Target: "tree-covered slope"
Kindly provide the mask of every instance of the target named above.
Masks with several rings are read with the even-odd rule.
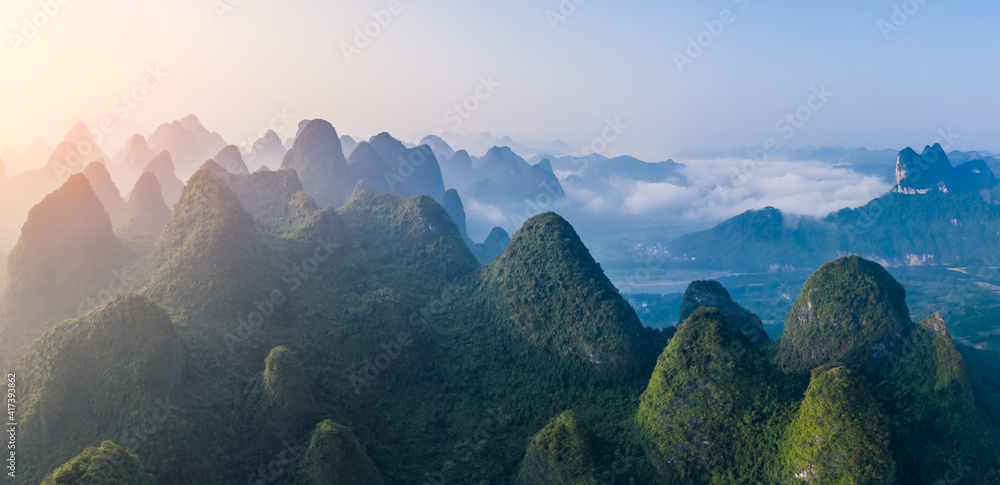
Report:
[[[552,419],[532,440],[519,467],[518,480],[525,485],[544,485],[548,484],[569,485],[589,485],[594,483],[595,464],[596,460],[593,456],[593,438],[589,430],[579,419],[573,411],[567,411]]]
[[[186,350],[168,314],[155,304],[139,296],[123,294],[80,318],[62,322],[33,343],[24,358],[18,363],[19,373],[20,415],[18,452],[23,458],[25,476],[48,472],[52,462],[64,462],[90,443],[111,438],[136,451],[151,449],[147,441],[156,438],[158,430],[184,424],[173,419],[184,390]],[[178,442],[156,448],[160,452],[143,458],[172,462],[170,456],[161,453],[183,449]]]
[[[365,453],[352,431],[348,428],[337,424],[328,419],[318,424],[301,459],[298,483],[304,485],[334,484],[353,485],[380,485],[385,483],[374,465]]]
[[[777,361],[782,368],[791,372],[805,372],[829,362],[841,362],[856,372],[874,372],[885,367],[890,352],[902,343],[902,338],[910,332],[912,324],[905,301],[905,290],[886,270],[877,264],[855,256],[849,256],[827,263],[810,276],[787,319],[779,344]]]
[[[172,310],[196,317],[203,322],[233,318],[240,312],[248,313],[253,310],[255,299],[265,298],[277,289],[278,258],[264,242],[251,217],[242,207],[238,198],[217,175],[203,169],[193,175],[166,225],[148,262],[152,269],[143,294]]]
[[[995,265],[997,259],[991,249],[1000,243],[1000,212],[997,195],[997,180],[983,163],[971,161],[953,169],[943,152],[931,156],[933,163],[909,149],[900,154],[900,181],[895,190],[879,197],[858,208],[846,208],[819,218],[783,213],[771,207],[749,211],[725,221],[710,229],[681,236],[668,243],[670,253],[678,265],[732,271],[774,271],[818,267],[825,262],[846,254],[856,254],[888,266],[955,265]]]
[[[645,446],[646,456],[660,476],[658,483],[753,483],[769,477],[769,463],[774,461],[775,430],[772,421],[780,417],[780,398],[772,383],[772,372],[765,358],[753,343],[729,326],[721,312],[711,308],[700,308],[692,313],[681,325],[659,358],[647,388],[641,397],[636,419],[637,431]]]
[[[731,329],[743,335],[752,342],[758,345],[763,345],[770,341],[760,319],[754,314],[748,311],[732,300],[728,291],[718,281],[708,280],[693,281],[685,291],[681,304],[680,313],[680,322],[684,321],[696,310],[700,307],[710,307],[718,309],[722,313]]]
[[[971,381],[968,376],[965,362],[951,338],[944,320],[939,313],[925,318],[902,344],[889,355],[892,371],[876,389],[884,409],[891,417],[891,425],[896,441],[894,448],[899,480],[904,483],[921,483],[936,481],[951,462],[965,461],[971,465],[966,472],[968,481],[981,481],[996,464],[997,457],[993,453],[983,450],[995,442],[986,425],[986,415],[980,411]]]
[[[379,194],[363,191],[338,212],[354,235],[354,242],[363,253],[371,255],[371,268],[382,268],[382,276],[410,286],[404,294],[438,294],[446,283],[477,271],[479,266],[461,238],[457,227],[442,207],[427,195],[404,200],[392,194]]]
[[[509,326],[528,343],[540,346],[556,354],[575,357],[591,363],[594,367],[634,373],[654,351],[645,338],[643,327],[632,309],[608,279],[572,227],[565,219],[551,212],[533,217],[517,232],[505,251],[485,272],[495,298],[506,305],[510,315]]]
[[[98,447],[89,447],[71,460],[58,468],[44,478],[41,485],[155,485],[156,481],[153,476],[145,472],[137,457],[125,448],[110,441],[105,441]]]
[[[109,216],[84,175],[77,174],[70,177],[62,187],[47,196],[30,211],[17,243],[9,255],[7,287],[0,298],[0,363],[12,364],[32,341],[61,320],[78,316],[122,289],[114,273],[120,271],[130,257],[129,253],[115,236]]]
[[[862,356],[871,346],[866,332],[855,334],[826,324],[848,322],[876,336],[904,320],[907,325],[877,382],[863,382],[878,413],[886,415],[898,483],[934,483],[943,461],[971,455],[969,443],[989,444],[999,411],[978,402],[1000,393],[991,372],[992,354],[974,353],[967,370],[938,318],[912,325],[899,288],[870,265],[842,260],[814,277],[814,304],[825,297],[829,312],[804,314],[824,338],[795,340],[796,369],[785,375],[770,362],[773,345],[754,345],[742,328],[757,328],[754,316],[737,306],[721,286],[704,281],[692,286],[676,335],[644,328],[569,224],[553,213],[528,220],[495,262],[480,266],[449,212],[427,195],[409,199],[357,189],[338,210],[313,204],[293,170],[229,176],[213,163],[192,176],[153,251],[127,269],[140,296],[124,294],[83,317],[63,322],[34,342],[18,384],[22,403],[23,473],[34,484],[89,446],[109,439],[122,444],[160,484],[213,483],[471,483],[772,483],[782,481],[785,435],[801,411],[811,369],[804,358]],[[963,476],[972,483],[989,483],[990,451]],[[865,319],[884,311],[899,318]],[[923,449],[955,452],[938,456]],[[834,433],[823,442],[841,443]]]
[[[290,230],[305,217],[317,210],[318,206],[304,190],[297,173],[293,170],[281,170],[272,172],[259,172],[242,176],[231,176],[228,184],[231,190],[237,195],[243,208],[252,215],[256,224],[264,233],[276,236],[284,234]]]
[[[708,230],[680,236],[668,244],[671,256],[691,266],[755,271],[781,269],[788,267],[813,267],[836,256],[836,248],[831,243],[831,228],[810,217],[792,218],[771,206],[758,210],[751,210],[727,220]]]
[[[894,483],[897,468],[890,450],[890,435],[885,416],[881,414],[875,401],[864,387],[864,383],[845,367],[832,365],[818,368],[814,371],[797,416],[788,428],[787,437],[781,447],[782,483],[861,484],[881,484]]]
[[[151,250],[170,217],[171,212],[164,201],[159,183],[155,176],[149,172],[145,172],[139,177],[121,214],[114,222],[115,233],[127,244],[135,249],[147,252]]]

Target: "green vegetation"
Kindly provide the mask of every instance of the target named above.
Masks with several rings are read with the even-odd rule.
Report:
[[[978,192],[944,192],[935,190],[922,194],[888,193],[856,209],[844,209],[820,218],[784,214],[773,208],[749,211],[723,222],[709,230],[683,235],[669,243],[670,256],[680,258],[679,267],[752,272],[771,272],[816,268],[825,262],[845,254],[866,255],[889,266],[940,265],[959,266],[996,265],[997,259],[994,250],[1000,228],[1000,212]]]
[[[891,416],[891,426],[896,442],[894,449],[899,471],[897,475],[902,482],[932,482],[939,478],[943,469],[956,460],[986,464],[990,462],[990,456],[982,452],[982,445],[992,442],[983,423],[983,416],[978,412],[972,386],[967,375],[966,366],[948,333],[944,319],[940,314],[934,314],[922,321],[903,343],[889,355],[893,370],[876,389],[883,410]],[[972,473],[977,475],[990,467],[977,465]]]
[[[498,256],[503,253],[509,244],[511,239],[508,233],[500,227],[494,227],[485,240],[481,243],[474,243],[466,236],[466,242],[472,252],[480,264],[487,265],[495,261]]]
[[[61,320],[76,317],[110,297],[109,282],[131,256],[113,233],[109,216],[84,175],[77,174],[31,209],[16,245],[9,255],[7,288],[0,297],[0,364],[9,369],[14,360],[24,352],[30,343]]]
[[[163,200],[160,185],[155,176],[149,172],[144,172],[133,188],[130,197],[121,214],[114,222],[115,234],[132,248],[144,253],[151,251],[155,243],[169,219],[171,212]]]
[[[314,402],[309,383],[301,364],[295,354],[287,348],[280,346],[271,351],[265,361],[265,369],[263,373],[263,382],[265,394],[265,406],[270,412],[263,416],[266,419],[290,421],[289,426],[295,429],[294,423],[310,417],[314,412]]]
[[[304,190],[296,172],[292,170],[281,170],[272,172],[259,172],[244,176],[230,175],[229,186],[237,196],[243,208],[252,215],[256,224],[265,234],[282,235],[290,229],[302,218],[317,210],[317,206]]]
[[[723,268],[729,271],[771,271],[781,269],[817,267],[820,263],[835,257],[835,248],[831,244],[830,229],[816,220],[809,218],[790,220],[780,211],[772,207],[749,211],[723,222],[711,229],[678,237],[670,245],[670,255],[687,259],[689,266],[704,268]]]
[[[824,364],[838,360],[856,372],[879,372],[878,367],[884,367],[888,354],[912,328],[905,300],[905,290],[887,271],[877,264],[855,256],[849,256],[825,264],[808,279],[787,319],[779,344],[777,362],[786,371],[803,373]]]
[[[845,367],[832,364],[814,370],[797,417],[788,430],[787,440],[782,445],[783,483],[860,484],[875,484],[894,483],[896,465],[891,455],[886,417],[880,414],[876,403],[865,389],[863,383]]]
[[[593,484],[594,464],[592,436],[586,427],[572,411],[566,411],[548,423],[533,439],[526,452],[518,473],[518,478],[524,485],[589,485]]]
[[[630,373],[637,370],[644,355],[656,351],[644,340],[644,330],[635,313],[607,278],[571,226],[561,217],[553,213],[545,213],[528,220],[512,240],[506,251],[489,268],[487,274],[510,312],[509,326],[528,343],[541,346],[561,355],[574,355],[599,367],[618,368]]]
[[[298,483],[305,485],[380,485],[384,482],[378,471],[366,454],[352,431],[348,428],[337,424],[329,420],[325,420],[316,426],[301,462],[301,477]]]
[[[752,342],[759,345],[767,344],[769,339],[761,321],[756,315],[748,311],[733,301],[729,293],[719,282],[711,280],[700,280],[691,283],[684,294],[680,309],[680,322],[685,321],[698,307],[711,307],[719,310],[732,330],[745,336]]]
[[[531,218],[490,264],[482,267],[449,213],[429,196],[410,199],[360,190],[337,210],[314,203],[291,171],[220,177],[206,169],[195,174],[151,251],[126,268],[129,290],[83,316],[56,324],[50,313],[49,280],[65,274],[64,294],[83,294],[93,259],[65,273],[26,274],[50,249],[12,266],[11,280],[26,304],[5,299],[0,313],[18,311],[28,319],[49,320],[21,360],[18,387],[20,406],[19,471],[32,484],[91,444],[111,440],[124,445],[161,484],[204,483],[465,483],[481,485],[527,481],[531,483],[771,483],[787,481],[810,456],[792,458],[790,443],[813,435],[827,449],[842,449],[848,439],[814,420],[848,404],[815,398],[841,385],[852,390],[846,429],[860,440],[859,470],[883,470],[877,463],[896,462],[896,483],[934,483],[961,459],[963,482],[995,483],[1000,359],[994,353],[955,346],[941,316],[912,324],[902,287],[873,263],[854,258],[835,261],[811,277],[792,312],[806,327],[791,331],[787,355],[774,344],[755,345],[742,330],[749,323],[759,336],[760,320],[736,303],[718,282],[697,282],[669,316],[673,324],[684,306],[685,322],[664,331],[645,328],[566,221],[551,212]],[[734,290],[735,301],[754,304],[754,311],[774,320],[798,290],[767,282],[759,291]],[[73,224],[57,215],[36,220],[21,239],[39,242],[38,234],[63,234],[52,224]],[[51,242],[68,259],[100,254],[86,243],[75,252]],[[857,379],[835,379],[829,364],[840,359]],[[892,440],[882,449],[870,443],[887,429]],[[853,434],[875,416],[881,426]],[[59,208],[98,206],[73,200]],[[116,242],[105,224],[97,235]],[[786,375],[773,362],[793,362]],[[808,394],[810,370],[823,366],[815,378]]]
[[[104,441],[100,447],[91,447],[86,449],[80,454],[45,477],[41,485],[156,485],[154,477],[146,473],[136,455],[130,453],[124,448],[110,441]]]
[[[149,283],[142,291],[146,296],[171,308],[190,314],[207,316],[216,321],[236,317],[232,310],[247,308],[246,313],[253,309],[254,300],[270,294],[277,286],[277,256],[266,246],[251,217],[243,208],[238,198],[218,177],[203,168],[192,176],[162,233],[149,263],[154,268]]]
[[[779,396],[771,384],[772,373],[763,355],[749,340],[732,329],[717,309],[699,308],[681,325],[660,357],[646,390],[641,396],[637,421],[639,433],[644,442],[647,456],[656,467],[664,483],[751,483],[764,480],[770,473],[767,468],[775,459],[772,447],[775,437],[772,419],[780,419]]]
[[[21,371],[21,408],[19,453],[32,458],[25,461],[26,473],[41,472],[46,463],[65,461],[78,450],[97,439],[112,438],[137,451],[159,430],[178,427],[181,423],[173,419],[177,411],[175,407],[185,388],[187,352],[167,313],[155,304],[139,296],[124,293],[81,318],[62,322],[33,343],[28,353],[19,363]],[[146,454],[142,447],[145,458],[163,460],[169,463],[174,460],[158,453]],[[159,450],[164,453],[174,453],[180,442]]]

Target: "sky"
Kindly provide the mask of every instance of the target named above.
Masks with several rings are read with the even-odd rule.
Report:
[[[430,1],[386,0],[319,1],[211,0],[144,1],[108,0],[10,0],[0,3],[0,147],[21,150],[38,137],[54,144],[79,119],[94,128],[104,124],[102,149],[112,155],[132,132],[149,134],[158,124],[193,113],[232,143],[239,143],[283,119],[327,118],[343,134],[367,137],[383,131],[414,141],[426,133],[521,135],[540,140],[563,140],[575,147],[590,146],[612,119],[626,128],[606,149],[608,155],[630,154],[654,162],[683,152],[760,146],[769,137],[788,147],[831,145],[896,149],[933,143],[943,129],[956,135],[948,148],[1000,151],[1000,94],[995,86],[1000,70],[1000,40],[993,23],[1000,15],[1000,3],[987,1],[791,0],[633,1],[580,0]]]

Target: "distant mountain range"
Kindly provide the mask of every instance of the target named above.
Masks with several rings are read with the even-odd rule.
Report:
[[[115,196],[102,163],[90,165],[33,208],[12,255],[7,287],[0,301],[0,363],[18,375],[18,472],[30,482],[171,484],[258,481],[287,484],[338,483],[425,483],[429,474],[440,473],[462,483],[594,483],[608,469],[618,479],[637,484],[711,483],[716,476],[732,483],[848,482],[932,483],[958,459],[968,483],[994,483],[1000,470],[996,453],[1000,358],[993,352],[956,346],[939,313],[914,323],[901,285],[878,264],[852,255],[826,263],[806,281],[778,341],[769,340],[757,316],[738,305],[717,281],[695,281],[684,294],[677,327],[661,331],[644,328],[568,221],[551,211],[530,218],[490,264],[479,264],[447,209],[426,194],[409,198],[359,189],[337,210],[316,204],[293,169],[240,174],[209,160],[190,178],[171,212],[158,196],[155,175],[145,172],[125,207]],[[121,225],[113,224],[104,203],[116,205]],[[269,469],[284,453],[285,466]]]
[[[7,280],[0,301],[0,365],[17,375],[19,474],[29,483],[279,483],[283,484],[564,483],[937,483],[958,465],[968,484],[1000,481],[1000,355],[956,344],[941,313],[912,315],[905,288],[883,266],[915,264],[970,264],[990,258],[1000,236],[998,185],[985,160],[952,165],[939,145],[897,154],[895,188],[866,205],[820,217],[796,217],[771,208],[750,211],[710,229],[666,242],[676,266],[774,271],[810,267],[778,340],[770,340],[760,317],[737,303],[719,281],[699,280],[686,287],[673,328],[645,328],[570,219],[545,209],[562,206],[579,215],[579,194],[638,184],[662,191],[695,183],[692,168],[669,161],[649,165],[629,157],[545,157],[532,164],[509,148],[492,147],[476,158],[435,138],[410,147],[385,132],[367,140],[344,139],[326,120],[307,120],[277,166],[252,170],[248,155],[184,120],[165,125],[156,137],[131,139],[118,167],[100,153],[61,180],[61,165],[89,135],[76,127],[44,168],[7,178],[2,187],[43,194],[27,208],[8,259]],[[469,238],[469,214],[488,204],[508,217],[524,217],[512,236],[499,226],[479,245]],[[142,166],[135,182],[120,189],[122,169]]]
[[[895,169],[896,181],[890,192],[856,209],[844,209],[820,218],[788,214],[771,207],[750,211],[719,224],[711,229],[678,237],[666,245],[669,255],[675,262],[692,267],[721,268],[742,271],[774,271],[816,268],[823,262],[843,254],[858,254],[887,266],[912,266],[935,265],[993,267],[999,260],[992,249],[1000,243],[1000,190],[997,179],[985,160],[971,160],[954,167],[940,145],[925,147],[921,155],[908,148],[898,154]]]
[[[284,142],[271,130],[249,147],[228,146],[221,136],[205,128],[195,116],[189,116],[159,126],[148,138],[136,134],[111,158],[95,147],[84,156],[78,148],[94,144],[86,127],[78,123],[49,155],[44,167],[22,172],[17,168],[46,149],[40,141],[21,154],[8,150],[0,163],[4,177],[0,200],[5,216],[0,219],[0,233],[16,234],[26,219],[28,209],[73,173],[80,172],[93,161],[102,161],[121,199],[121,208],[130,200],[130,190],[146,171],[154,174],[168,209],[180,199],[184,181],[210,158],[226,172],[242,176],[250,172],[295,169],[306,191],[321,206],[340,207],[360,189],[409,197],[424,194],[445,205],[479,260],[490,261],[525,220],[544,211],[557,211],[573,223],[601,261],[613,266],[628,263],[636,246],[669,246],[671,258],[680,266],[762,270],[812,268],[841,254],[862,254],[889,266],[921,264],[991,264],[985,255],[964,253],[948,240],[965,237],[988,240],[992,212],[982,212],[983,224],[965,223],[964,212],[994,205],[997,197],[995,170],[1000,169],[1000,159],[987,152],[949,152],[937,145],[920,152],[826,147],[778,151],[771,159],[822,163],[824,167],[893,182],[890,192],[859,207],[822,216],[801,216],[765,206],[766,184],[759,194],[731,187],[725,167],[718,173],[668,160],[652,164],[629,156],[573,155],[566,143],[539,143],[520,137],[429,135],[414,146],[383,132],[365,141],[338,134],[333,126],[323,120],[303,120],[295,137]],[[739,260],[732,251],[705,252],[706,240],[721,248],[736,248],[738,241],[760,249],[753,258]],[[720,221],[710,214],[736,214],[736,207],[755,207],[709,231],[677,237]],[[748,157],[746,149],[723,152],[688,152],[684,157]],[[14,239],[0,240],[0,251],[13,248]],[[909,224],[890,218],[893,213],[907,213]],[[894,195],[925,195],[913,199]],[[445,138],[465,148],[455,149]]]

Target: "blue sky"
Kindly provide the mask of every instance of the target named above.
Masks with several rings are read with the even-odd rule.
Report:
[[[960,136],[951,148],[1000,150],[997,88],[1000,48],[994,25],[1000,5],[984,1],[804,1],[721,0],[689,2],[542,0],[398,2],[397,15],[348,63],[342,48],[390,1],[344,1],[186,0],[174,2],[65,0],[55,15],[43,14],[36,2],[6,2],[0,6],[0,32],[5,32],[5,45],[0,47],[0,145],[21,149],[39,135],[53,142],[78,118],[93,124],[110,117],[114,124],[104,151],[112,152],[132,132],[150,133],[158,123],[193,113],[232,142],[241,141],[269,124],[275,110],[285,110],[299,118],[326,117],[343,133],[367,137],[385,130],[405,139],[442,128],[468,134],[483,132],[565,140],[576,147],[600,135],[608,118],[618,118],[629,127],[608,149],[609,154],[633,154],[652,162],[686,151],[758,146],[771,136],[790,146],[833,145],[891,148],[932,143],[943,128]],[[787,141],[777,130],[775,122],[807,103],[814,87],[835,93],[808,117]],[[141,85],[150,66],[169,74],[124,116],[112,110],[113,102]],[[499,84],[456,129],[446,118],[450,108],[474,95],[483,77]],[[700,35],[712,42],[680,72],[673,57]],[[23,32],[25,18],[48,19],[25,44],[11,39]],[[894,6],[913,11],[885,38],[878,22],[893,23]],[[558,12],[561,3],[574,5],[576,10],[553,28],[549,11]],[[721,35],[708,34],[705,22],[727,18]]]

